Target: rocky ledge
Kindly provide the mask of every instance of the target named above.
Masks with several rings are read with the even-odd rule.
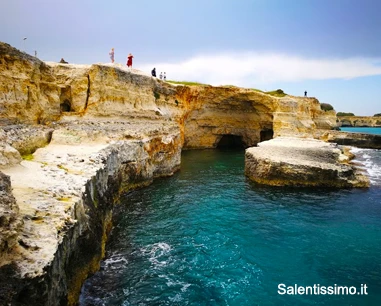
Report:
[[[316,138],[333,143],[336,143],[340,145],[349,146],[353,146],[361,148],[381,149],[381,135],[360,133],[355,133],[336,131],[332,130],[330,131],[317,131],[315,134]]]
[[[19,143],[18,139],[24,139],[27,145],[40,142],[47,131],[51,134],[50,143],[32,154],[25,155],[21,163],[9,164],[0,173],[0,259],[0,305],[77,305],[80,288],[87,276],[97,270],[104,252],[107,235],[111,228],[113,207],[121,193],[149,183],[156,177],[172,175],[180,167],[181,143],[180,132],[176,124],[159,120],[128,120],[108,117],[104,118],[61,121],[50,130],[45,127],[28,126],[15,126],[11,129],[1,129],[5,145],[10,148],[9,143]],[[8,153],[9,160],[21,159],[19,152],[14,149]]]
[[[369,187],[369,180],[365,175],[358,171],[354,165],[350,163],[350,159],[338,145],[313,139],[307,139],[287,137],[281,137],[260,143],[259,142],[258,147],[247,148],[245,156],[245,173],[252,181],[262,184],[277,186],[308,186],[331,187],[345,188],[350,187]]]

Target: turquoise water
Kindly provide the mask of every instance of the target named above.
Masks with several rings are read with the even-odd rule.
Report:
[[[81,305],[325,305],[381,305],[381,187],[381,179],[375,175],[371,189],[357,190],[302,189],[262,187],[249,182],[244,175],[244,151],[201,150],[183,152],[181,171],[172,177],[158,180],[149,187],[129,193],[124,197],[116,215],[115,225],[108,244],[106,257],[99,271],[84,284],[80,301]],[[359,288],[366,283],[369,295],[278,295],[277,290],[280,283],[290,286],[297,284],[303,286],[354,286]],[[357,150],[363,161],[381,164],[381,153],[374,150]]]
[[[381,135],[381,127],[341,127],[340,130],[346,132],[364,133],[367,134],[374,134]]]

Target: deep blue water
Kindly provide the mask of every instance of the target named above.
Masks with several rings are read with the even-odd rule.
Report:
[[[381,127],[341,127],[340,130],[346,132],[364,133],[367,134],[374,134],[381,135]]]
[[[372,188],[360,190],[300,189],[265,187],[252,184],[244,177],[244,151],[201,150],[183,152],[181,171],[172,177],[156,180],[151,186],[125,195],[116,214],[115,225],[108,244],[106,257],[99,271],[84,284],[80,305],[352,305],[381,305],[381,186],[381,171],[373,173]],[[360,288],[362,283],[368,286],[368,295],[318,295],[278,295],[277,290],[280,283],[288,285],[353,286]],[[361,162],[368,162],[364,167],[381,166],[381,152],[373,150],[356,150]]]

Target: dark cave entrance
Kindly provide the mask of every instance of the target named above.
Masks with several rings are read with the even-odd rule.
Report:
[[[71,104],[69,100],[67,99],[62,103],[60,104],[60,108],[61,112],[70,112],[71,110]]]
[[[272,129],[268,129],[260,131],[260,142],[273,139],[273,137],[274,133]]]
[[[222,135],[222,136],[217,145],[217,148],[220,149],[244,149],[246,146],[242,139],[242,136],[232,135]]]

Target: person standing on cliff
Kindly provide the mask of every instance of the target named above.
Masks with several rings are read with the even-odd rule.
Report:
[[[152,68],[154,69],[151,71],[152,76],[155,77],[156,77],[156,68]]]
[[[159,77],[161,81],[163,77],[163,76],[162,72],[160,72],[160,76]]]
[[[130,68],[132,68],[132,63],[133,55],[130,53],[129,53],[126,65]]]
[[[307,97],[307,91],[305,91],[304,94],[305,97]]]
[[[112,63],[114,63],[114,49],[113,47],[109,53],[110,57]]]
[[[164,72],[164,76],[163,77],[164,81],[166,81],[166,72]]]

